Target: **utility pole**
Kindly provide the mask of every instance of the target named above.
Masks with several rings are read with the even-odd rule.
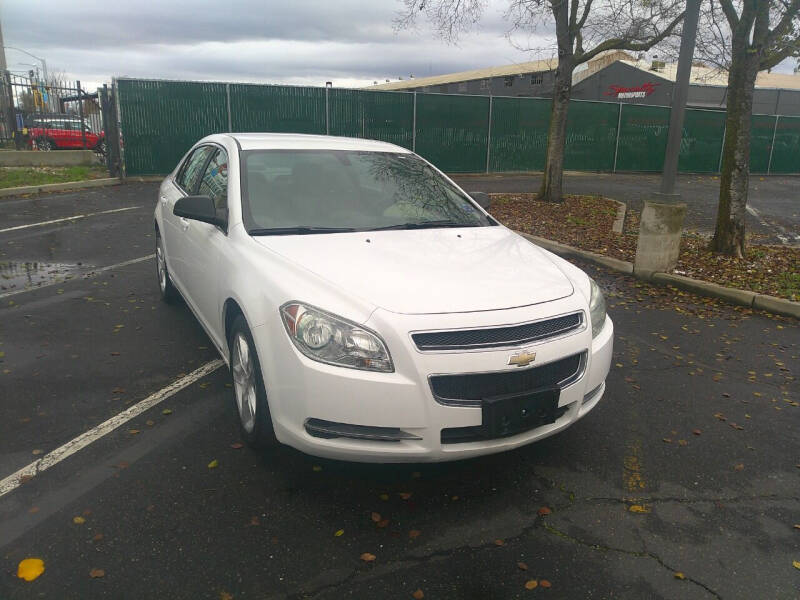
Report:
[[[678,160],[692,65],[700,7],[700,0],[688,0],[684,18],[678,65],[675,85],[673,89],[673,94],[667,145],[661,180],[660,193],[664,195],[671,195],[679,197],[674,191],[678,167]]]
[[[2,22],[0,19],[0,74],[4,73],[7,68],[7,66],[5,54],[5,50],[2,32]]]
[[[659,192],[652,195],[652,199],[645,201],[641,215],[637,249],[634,264],[634,271],[647,278],[656,272],[670,272],[676,265],[680,250],[680,242],[687,204],[680,202],[680,194],[675,193],[675,187],[685,111],[691,72],[701,0],[686,0],[678,67],[673,91],[667,144]]]

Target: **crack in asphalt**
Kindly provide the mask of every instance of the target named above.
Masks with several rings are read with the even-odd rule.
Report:
[[[656,561],[660,566],[674,574],[679,570],[665,563],[663,559],[656,554],[647,550],[643,539],[641,538],[645,551],[634,551],[601,544],[591,543],[566,533],[544,522],[543,529],[546,531],[561,538],[594,550],[616,552],[627,555],[642,558],[649,558]],[[716,598],[721,599],[721,595],[709,586],[698,580],[683,574],[683,579],[700,587]]]
[[[687,504],[720,502],[721,503],[736,503],[749,501],[768,500],[788,500],[800,502],[800,497],[786,496],[780,496],[776,494],[771,494],[767,495],[699,498],[663,497],[636,497],[635,501],[649,504],[668,503],[683,503]],[[587,498],[578,498],[574,500],[575,504],[582,504],[598,502],[605,502],[621,504],[630,504],[632,499],[629,498],[625,499],[613,497],[589,497]]]

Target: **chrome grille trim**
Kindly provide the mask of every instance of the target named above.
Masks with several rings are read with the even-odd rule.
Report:
[[[517,324],[460,329],[429,331],[416,331],[410,332],[413,343],[420,352],[428,352],[477,351],[510,348],[553,339],[580,331],[586,328],[586,319],[583,311],[572,312]]]

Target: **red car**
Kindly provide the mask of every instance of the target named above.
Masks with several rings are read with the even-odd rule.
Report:
[[[44,151],[60,149],[83,149],[83,138],[80,119],[70,116],[53,116],[51,117],[39,117],[32,119],[28,128],[28,134],[31,145],[35,144],[37,149]],[[105,154],[105,139],[104,132],[95,133],[87,122],[84,122],[86,148]]]

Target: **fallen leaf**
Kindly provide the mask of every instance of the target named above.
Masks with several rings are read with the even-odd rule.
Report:
[[[693,429],[692,432],[694,435],[698,436],[702,434],[702,431],[699,429]]]
[[[151,427],[155,425],[155,422],[152,420],[147,420],[146,423],[147,426]]]
[[[420,589],[418,589],[412,593],[412,597],[416,600],[422,600],[424,597],[424,592]]]
[[[219,596],[219,600],[234,600],[234,596],[229,593],[225,591],[221,591]]]
[[[795,529],[799,529],[800,531],[800,524],[795,524],[794,527]],[[34,508],[36,508],[35,506]]]
[[[27,558],[18,563],[17,577],[29,582],[34,580],[40,576],[45,570],[44,563],[40,558]]]
[[[397,495],[403,500],[407,500],[411,498],[412,497],[412,493],[406,492],[401,492]]]
[[[414,539],[415,539],[421,535],[421,531],[417,530],[410,530],[409,533],[409,538]]]
[[[528,570],[528,566],[526,563],[522,562],[518,562],[517,565],[519,569],[524,571]]]
[[[248,525],[251,526],[258,526],[260,525],[260,521],[258,517],[259,516],[252,516],[250,521]]]
[[[741,463],[738,464],[734,466],[734,468],[735,471],[741,471],[744,469],[744,465]]]
[[[679,439],[681,440],[678,440],[678,444],[681,446],[688,446],[688,441],[683,439]]]
[[[207,467],[210,469],[214,469],[214,468],[218,467],[219,464],[217,459],[215,459],[208,463]]]
[[[672,439],[670,438],[662,438],[662,441],[666,443],[671,443],[672,441]]]
[[[721,421],[726,421],[726,418],[722,413],[718,412],[714,414],[714,417]]]
[[[318,465],[315,465],[311,467],[314,472],[318,472],[322,471],[322,467]]]
[[[89,576],[92,578],[101,578],[105,576],[105,574],[104,570],[96,568],[94,568],[89,572]]]
[[[800,569],[800,561],[793,561],[793,565],[796,569]]]
[[[130,435],[136,435],[140,433],[140,430],[136,429],[130,429],[129,432]]]
[[[120,469],[124,469],[129,467],[129,463],[125,461],[120,461],[122,462],[117,463],[116,467]]]
[[[384,501],[388,501],[389,499],[389,495],[384,493],[379,495],[379,498]]]
[[[338,530],[334,533],[335,538],[336,537],[340,537],[344,534],[344,530],[342,529]]]
[[[238,442],[232,444],[229,446],[233,449],[239,449],[243,448],[243,444]]]
[[[39,449],[34,449],[32,452],[33,455],[39,455],[43,453],[43,450]]]
[[[168,415],[172,414],[173,411],[170,409],[166,408],[162,410],[162,414],[164,415]]]
[[[92,541],[93,541],[97,542],[102,540],[104,537],[105,536],[101,533],[97,533],[92,537]]]
[[[544,588],[551,588],[552,586],[551,582],[548,581],[550,580],[543,579],[539,581],[539,585]]]
[[[685,575],[681,572],[676,572],[675,571],[674,576],[676,579],[684,580],[685,579]]]
[[[387,527],[390,522],[390,520],[388,519],[383,519],[375,524],[378,526],[376,527],[383,528]]]
[[[360,555],[360,559],[365,562],[372,562],[376,560],[376,556],[374,554],[368,553],[364,553]]]
[[[40,508],[37,506],[32,506],[28,511],[29,514],[34,514],[38,512],[39,512]],[[800,526],[795,526],[799,528],[800,528]]]
[[[500,539],[496,539],[495,541],[494,539],[494,544],[499,547],[500,546],[504,546],[505,544],[504,540]]]
[[[550,508],[546,506],[542,507],[538,509],[538,514],[541,516],[545,516],[549,514],[552,512]]]
[[[376,512],[372,512],[371,515],[371,520],[376,523],[382,520],[382,518],[380,514]]]
[[[635,513],[648,513],[652,511],[649,506],[637,504],[633,504],[628,507],[628,511]]]
[[[539,584],[537,580],[533,579],[532,580],[528,580],[525,584],[525,588],[529,590],[532,590],[538,587]]]
[[[86,520],[84,517],[80,516],[76,516],[71,520],[76,524],[84,524]]]

